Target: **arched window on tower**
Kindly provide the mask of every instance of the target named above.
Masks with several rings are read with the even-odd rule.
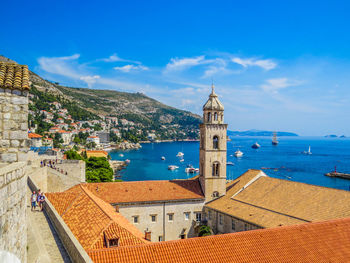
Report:
[[[212,168],[212,176],[217,176],[218,178],[219,174],[219,170],[220,166],[219,162],[214,162]]]
[[[213,138],[213,147],[214,149],[218,149],[219,147],[219,140],[218,136],[215,135]]]
[[[211,112],[208,112],[207,116],[207,120],[208,122],[211,121]]]
[[[223,121],[223,114],[221,112],[220,116],[221,114],[221,121]]]
[[[218,113],[216,111],[214,114],[214,121],[217,121],[218,119]]]
[[[216,198],[219,197],[219,192],[218,191],[214,191],[212,195],[212,197]]]

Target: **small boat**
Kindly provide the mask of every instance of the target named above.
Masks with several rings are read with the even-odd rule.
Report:
[[[234,157],[242,157],[243,156],[243,152],[242,152],[239,150],[237,150],[234,155],[236,156]]]
[[[188,173],[195,173],[199,172],[199,168],[187,167],[186,169],[185,167],[185,172]]]
[[[229,162],[226,163],[226,165],[228,165],[233,166],[234,164],[234,163],[229,161]]]
[[[178,161],[183,162],[184,162],[184,159],[181,159]]]
[[[165,160],[167,159],[163,156],[162,155],[161,160]]]
[[[184,153],[182,152],[177,152],[179,153],[175,156],[179,157],[183,157],[184,155]]]
[[[126,159],[125,162],[126,164],[130,164],[131,161],[128,159]]]
[[[168,168],[168,170],[174,170],[180,168],[178,166],[174,165],[169,165]]]
[[[310,145],[308,151],[304,151],[303,154],[310,155],[312,154],[311,150],[311,146]]]
[[[261,147],[257,142],[255,143],[251,146],[253,149],[257,149]]]
[[[278,145],[279,141],[278,143],[277,134],[275,131],[273,134],[272,145]]]
[[[123,154],[119,154],[119,157],[124,157],[124,155]]]

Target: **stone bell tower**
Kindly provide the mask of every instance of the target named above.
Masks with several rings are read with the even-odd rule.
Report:
[[[212,85],[212,91],[207,101],[203,107],[203,122],[200,126],[200,180],[203,191],[205,195],[205,201],[207,202],[226,194],[226,163],[227,141],[227,124],[224,124],[224,107],[215,93],[214,89],[214,85]]]

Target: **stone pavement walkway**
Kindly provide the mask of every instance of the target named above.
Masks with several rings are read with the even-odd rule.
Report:
[[[44,212],[40,212],[38,206],[35,211],[31,211],[30,204],[30,200],[31,192],[28,186],[27,188],[28,203],[27,208],[27,218],[28,222],[27,227],[27,241],[28,245],[27,250],[27,263],[46,263],[53,262],[51,263],[62,262],[71,262],[71,261],[68,255],[57,234],[47,216]]]

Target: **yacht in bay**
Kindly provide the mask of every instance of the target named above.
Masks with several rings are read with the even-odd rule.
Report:
[[[234,154],[235,157],[242,157],[243,156],[243,152],[238,149]]]
[[[278,145],[279,141],[278,143],[277,134],[275,131],[273,134],[272,145]]]
[[[257,142],[255,143],[251,146],[253,149],[257,149],[261,147]]]

